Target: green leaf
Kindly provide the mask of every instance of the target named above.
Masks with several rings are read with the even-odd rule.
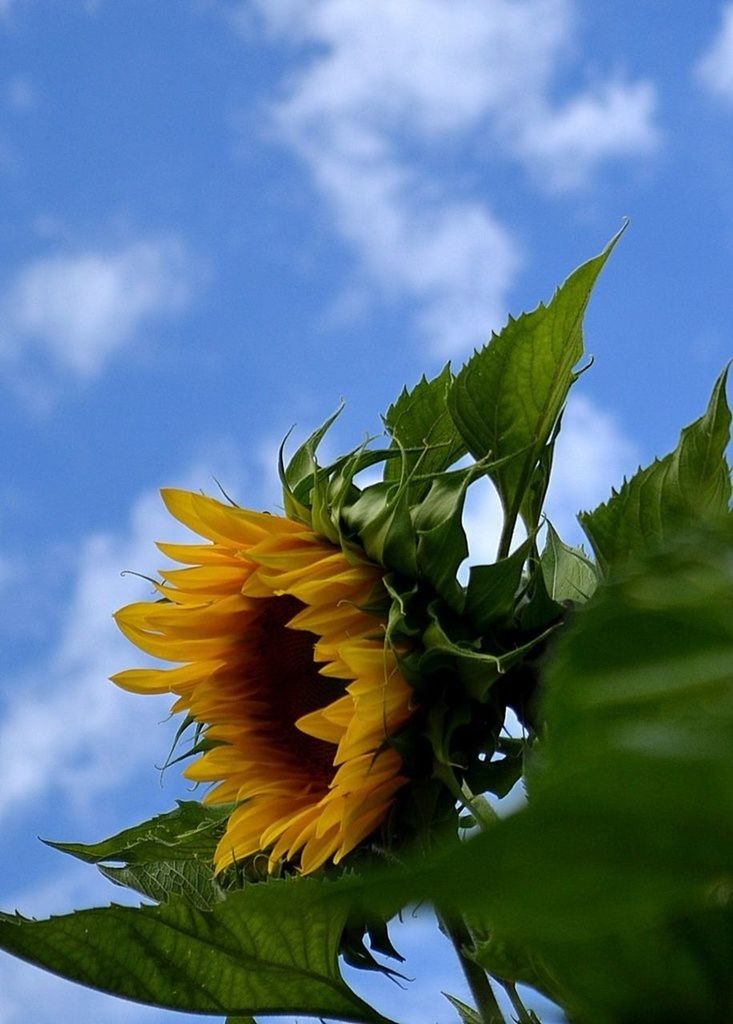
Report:
[[[326,900],[324,892],[330,884],[302,878],[253,885],[232,894],[210,912],[203,912],[178,899],[159,907],[134,908],[111,906],[38,921],[4,915],[0,919],[0,948],[62,976],[99,990],[154,1006],[187,1012],[237,1016],[257,1014],[305,1014],[373,1024],[385,1024],[385,1019],[353,993],[340,976],[336,955],[348,911],[341,901]]]
[[[206,862],[189,859],[185,860],[163,860],[120,866],[97,865],[102,875],[117,885],[131,889],[157,902],[165,902],[173,897],[181,896],[194,907],[208,911],[225,898],[225,891],[216,880],[212,861]]]
[[[548,595],[553,600],[557,602],[570,601],[581,604],[587,602],[597,588],[598,582],[598,572],[595,565],[581,548],[570,547],[562,541],[552,525],[548,523],[545,549],[541,556],[541,567]]]
[[[438,376],[429,381],[424,376],[412,391],[405,389],[384,416],[384,423],[393,440],[393,444],[404,452],[404,467],[393,461],[385,466],[385,480],[398,481],[403,471],[409,478],[419,469],[419,478],[414,478],[410,485],[410,503],[417,503],[430,487],[430,477],[453,465],[467,450],[448,410],[447,396],[454,379],[448,363]]]
[[[122,861],[128,864],[141,864],[159,860],[164,861],[194,859],[210,861],[234,805],[207,806],[195,801],[179,801],[176,809],[121,832],[110,838],[94,844],[85,844],[45,841],[49,846],[89,863],[99,863],[105,861]]]
[[[618,238],[619,232],[601,254],[578,268],[559,289],[549,304],[509,321],[506,327],[468,361],[458,375],[448,397],[451,415],[468,449],[475,458],[515,456],[510,463],[495,469],[491,475],[499,493],[511,530],[536,473],[541,471],[545,479],[549,474],[549,467],[543,464],[543,453],[551,439],[571,386],[577,375],[574,369],[583,354],[582,320],[593,286]],[[533,515],[524,515],[530,532],[538,526]]]
[[[129,888],[161,903],[174,896],[183,896],[198,909],[210,909],[224,898],[224,889],[214,874],[214,851],[224,831],[227,818],[235,805],[208,807],[193,801],[179,801],[177,809],[159,816],[98,843],[82,844],[46,842],[51,846],[88,863],[95,863],[103,875],[115,884]],[[117,865],[103,862],[122,862]]]
[[[727,512],[731,496],[730,471],[724,454],[729,441],[731,416],[726,399],[727,368],[717,380],[705,414],[682,431],[677,449],[639,471],[604,503],[591,512],[583,513],[578,517],[604,570],[620,568],[632,557],[656,550],[682,529],[690,529],[700,520],[714,518]]]
[[[444,992],[443,994],[457,1012],[458,1012],[461,1024],[483,1024],[483,1019],[477,1011],[456,997]]]

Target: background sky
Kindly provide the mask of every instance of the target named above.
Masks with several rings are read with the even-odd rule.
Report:
[[[587,348],[595,358],[568,410],[549,512],[563,536],[577,540],[574,513],[603,499],[624,474],[674,446],[679,428],[698,415],[731,348],[733,219],[733,3],[612,0],[219,0],[0,0],[0,609],[0,906],[42,916],[121,898],[121,891],[39,843],[37,836],[92,841],[167,808],[186,791],[172,771],[159,778],[173,726],[165,722],[167,702],[124,695],[105,679],[139,660],[110,622],[116,607],[150,594],[147,584],[121,570],[154,573],[161,563],[152,542],[180,536],[156,497],[162,484],[216,491],[215,476],[242,505],[277,509],[275,451],[292,423],[300,437],[322,421],[344,396],[349,404],[329,443],[331,452],[358,444],[402,386],[464,358],[507,318],[547,298],[574,266],[598,252],[628,215],[632,223],[597,288],[587,322]],[[118,1003],[42,974],[0,954],[0,1024],[126,1020],[132,1024],[177,1024],[188,1018]],[[413,1024],[452,1020],[439,990],[463,990],[428,921],[405,928],[410,992],[382,984],[379,1005]],[[487,488],[470,499],[469,522],[474,557],[491,557],[496,534],[496,504]]]

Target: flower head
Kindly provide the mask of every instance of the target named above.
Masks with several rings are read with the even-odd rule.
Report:
[[[337,863],[382,824],[399,788],[406,783],[399,754],[386,741],[409,718],[411,691],[400,672],[395,653],[384,642],[384,623],[364,609],[382,580],[383,570],[356,553],[347,553],[292,519],[242,509],[184,490],[164,490],[163,497],[172,514],[207,541],[192,545],[159,544],[163,553],[187,567],[163,571],[157,588],[164,601],[134,603],[118,611],[116,620],[123,633],[147,654],[181,664],[177,667],[134,669],[114,675],[113,682],[136,693],[178,693],[173,711],[184,711],[206,728],[206,738],[214,742],[184,773],[193,780],[216,783],[204,799],[212,803],[237,803],[216,853],[217,871],[260,851],[268,853],[271,869],[281,860],[298,861],[303,872],[313,871],[330,859]]]

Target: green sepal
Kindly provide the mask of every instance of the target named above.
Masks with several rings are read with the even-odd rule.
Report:
[[[586,603],[598,587],[599,580],[598,570],[595,564],[586,554],[583,549],[567,546],[548,521],[545,547],[540,558],[540,563],[547,592],[552,600],[559,603],[570,601],[576,604]]]
[[[430,622],[423,635],[425,652],[420,659],[420,666],[423,672],[429,673],[452,661],[455,665],[462,683],[469,696],[481,702],[485,701],[493,684],[513,666],[523,659],[531,650],[549,636],[554,626],[513,649],[496,653],[481,649],[481,640],[451,639],[441,621],[439,605],[435,602],[429,606]]]
[[[284,463],[283,450],[287,436],[280,449],[278,461],[279,474],[283,489],[283,502],[286,515],[291,518],[303,521],[310,525],[310,502],[296,497],[296,491],[302,491],[302,485],[312,481],[314,485],[319,468],[316,456],[317,450],[324,436],[344,409],[343,402],[336,411],[316,430],[308,438],[297,450],[286,466]]]
[[[454,767],[463,767],[454,763],[451,757],[451,751],[456,731],[468,725],[471,721],[471,709],[467,703],[449,704],[445,699],[441,699],[432,705],[427,714],[426,735],[431,745],[436,762],[441,765],[448,765]]]
[[[335,544],[340,544],[341,537],[338,525],[334,523],[331,513],[330,501],[329,470],[316,469],[313,474],[311,486],[308,493],[308,502],[310,509],[310,525],[317,534]]]
[[[422,616],[422,600],[417,582],[407,581],[398,574],[391,573],[384,576],[382,582],[385,589],[391,600],[387,614],[386,642],[391,643],[401,637],[413,638],[419,636],[423,629]]]
[[[511,532],[521,509],[530,531],[535,529],[536,499],[532,503],[532,515],[527,510],[524,497],[534,488],[542,493],[549,475],[548,453],[544,451],[553,437],[570,388],[577,376],[574,368],[583,355],[582,319],[594,285],[619,236],[619,232],[600,255],[579,267],[556,292],[551,302],[515,319],[510,317],[506,327],[470,359],[457,376],[447,399],[451,415],[468,449],[476,459],[513,457],[511,461],[489,472],[505,509],[507,529]],[[542,479],[539,483],[533,479],[539,473]]]
[[[438,376],[428,381],[424,376],[410,392],[405,388],[383,418],[384,424],[392,438],[395,449],[402,453],[403,467],[392,461],[385,465],[384,480],[397,481],[403,472],[412,478],[410,485],[410,502],[415,505],[427,493],[431,477],[453,465],[467,451],[449,411],[446,399],[455,379],[448,363]],[[412,477],[417,469],[421,477]]]
[[[448,1000],[459,1016],[461,1024],[483,1024],[483,1019],[479,1013],[470,1006],[458,998],[446,992],[443,992],[444,997]]]
[[[372,950],[385,954],[403,963],[405,959],[397,952],[389,939],[387,925],[381,918],[370,917],[365,920],[360,914],[348,921],[341,938],[339,953],[349,965],[358,969],[382,973],[388,977],[406,980],[404,975],[375,959]],[[365,940],[369,936],[371,950],[367,947]],[[376,942],[371,936],[376,935]]]
[[[367,555],[378,564],[414,579],[417,573],[417,540],[410,513],[409,496],[406,484],[384,481],[372,485],[361,492],[355,502],[344,508],[342,517],[352,535],[357,538]]]
[[[492,626],[506,621],[512,616],[521,584],[523,569],[532,548],[533,538],[529,538],[508,556],[492,564],[471,566],[469,574],[464,610],[465,614],[480,634],[484,632]]]
[[[369,449],[367,445],[371,439],[367,439],[363,444],[321,471],[322,476],[327,482],[327,488],[320,491],[323,496],[324,507],[321,514],[325,518],[329,518],[333,528],[343,542],[342,531],[342,513],[344,508],[356,501],[362,492],[353,479],[362,471],[382,462],[397,461],[400,457],[400,452],[392,449]]]
[[[414,525],[417,536],[417,562],[418,574],[432,585],[437,593],[454,609],[460,613],[464,602],[464,592],[456,577],[459,566],[468,555],[468,544],[462,522],[463,511],[468,487],[484,470],[478,463],[463,469],[438,474],[433,480],[427,493],[419,505],[415,508]]]
[[[167,756],[165,763],[161,767],[161,771],[164,771],[176,764],[195,756],[197,756],[215,748],[226,744],[227,742],[208,738],[205,733],[202,727],[197,732],[203,732],[203,736],[197,740],[187,749],[182,753],[175,757]]]
[[[662,548],[679,530],[690,529],[701,521],[714,519],[727,513],[731,496],[730,470],[725,455],[730,436],[731,415],[726,398],[727,367],[717,380],[705,414],[682,430],[677,449],[640,470],[604,503],[591,512],[580,513],[579,520],[591,543],[601,566],[607,572],[622,567],[632,558]]]
[[[474,763],[469,769],[466,775],[466,782],[473,793],[478,794],[489,792],[501,799],[509,793],[522,776],[524,761],[523,756],[515,756],[505,755],[504,757]]]
[[[386,956],[399,962],[404,963],[405,959],[394,946],[390,939],[388,925],[382,918],[372,918],[367,922],[366,929],[369,939],[371,948],[382,955]]]

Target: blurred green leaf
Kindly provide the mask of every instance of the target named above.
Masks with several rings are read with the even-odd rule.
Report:
[[[548,665],[543,710],[547,731],[528,777],[529,806],[475,838],[367,882],[351,881],[351,899],[396,906],[410,899],[428,899],[482,921],[492,936],[540,967],[573,1019],[584,1024],[632,1024],[640,1019],[661,1024],[728,1019],[733,1001],[733,904],[733,524],[730,517],[723,524],[678,540],[598,590],[558,641]]]

